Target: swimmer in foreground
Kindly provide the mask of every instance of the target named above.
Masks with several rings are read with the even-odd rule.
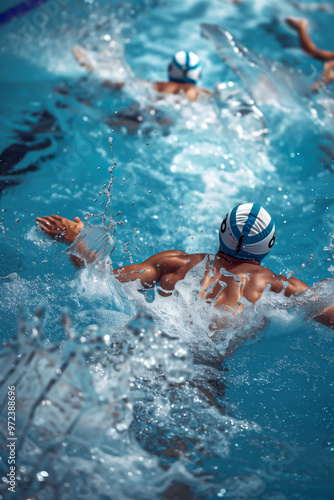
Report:
[[[308,21],[305,19],[299,19],[288,17],[286,20],[290,27],[297,31],[299,38],[300,44],[303,50],[309,55],[314,58],[319,60],[324,61],[324,66],[323,73],[320,78],[312,87],[313,91],[317,91],[320,86],[324,85],[328,86],[334,79],[334,52],[326,50],[318,49],[313,42],[309,36],[306,29],[308,25]]]
[[[257,303],[268,284],[272,293],[280,293],[284,289],[285,296],[299,295],[309,288],[303,281],[293,277],[287,278],[282,275],[277,275],[259,263],[268,254],[275,242],[275,226],[268,212],[258,204],[248,203],[234,207],[226,216],[221,224],[219,238],[219,250],[215,256],[206,253],[190,254],[177,250],[169,250],[153,255],[143,262],[114,269],[113,272],[117,280],[123,283],[139,279],[142,289],[151,288],[160,283],[159,295],[166,296],[171,295],[178,281],[183,280],[192,268],[207,258],[206,268],[201,281],[200,297],[208,303],[213,303],[218,308],[230,308],[235,311],[242,311],[243,307],[239,300],[243,297],[253,304]],[[73,243],[85,224],[77,217],[72,221],[57,215],[36,218],[37,225],[52,238],[59,238],[69,244]],[[334,305],[312,319],[334,329]],[[72,249],[86,258],[87,263],[94,261],[94,256],[86,249],[78,247]],[[224,324],[217,323],[216,329],[224,328]]]
[[[183,93],[190,101],[197,101],[200,95],[211,95],[210,91],[204,88],[198,87],[196,85],[201,75],[202,66],[198,57],[194,52],[188,51],[178,51],[173,57],[168,67],[168,73],[169,81],[153,82],[154,88],[158,93],[179,94]],[[73,53],[79,64],[83,66],[91,73],[99,69],[99,65],[90,60],[88,52],[82,46],[74,46]],[[108,80],[103,83],[113,88],[118,89],[122,88],[126,82],[112,82]],[[141,80],[142,82],[147,83],[147,80]],[[110,61],[110,66],[112,65],[112,61]]]

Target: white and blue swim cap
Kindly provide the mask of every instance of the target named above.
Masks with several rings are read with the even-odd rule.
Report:
[[[253,259],[260,262],[269,252],[274,244],[275,240],[275,226],[269,214],[264,208],[257,204],[249,203],[239,205],[232,209],[226,216],[221,225],[219,238],[221,250],[225,253],[236,258],[243,259]]]
[[[198,57],[194,52],[188,51],[178,51],[173,57],[168,67],[168,72],[169,80],[172,81],[186,83],[196,83],[199,79],[201,75],[201,63]]]

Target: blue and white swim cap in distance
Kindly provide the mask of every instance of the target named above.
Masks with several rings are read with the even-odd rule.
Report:
[[[168,72],[169,80],[172,81],[186,83],[196,83],[199,79],[201,75],[201,63],[197,55],[190,51],[178,51],[173,57],[168,67]]]
[[[269,214],[264,208],[257,204],[248,203],[239,205],[231,210],[226,216],[221,225],[219,238],[221,250],[225,253],[236,258],[243,259],[253,259],[260,262],[269,252],[274,244],[275,240],[275,226]]]

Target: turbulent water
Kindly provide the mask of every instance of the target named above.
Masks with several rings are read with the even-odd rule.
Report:
[[[43,19],[42,7],[1,28],[2,77],[0,182],[2,258],[0,262],[1,323],[0,375],[1,414],[0,418],[2,497],[48,499],[205,499],[328,499],[332,497],[334,437],[333,424],[333,343],[331,331],[311,320],[333,302],[333,186],[333,90],[311,93],[311,86],[322,67],[298,50],[297,37],[284,24],[285,15],[306,16],[313,20],[310,29],[320,47],[333,42],[333,9],[318,10],[319,2],[246,1],[178,2],[151,1],[119,3],[58,0],[59,11]],[[170,248],[213,253],[217,252],[219,223],[233,205],[249,201],[259,202],[272,214],[277,227],[277,242],[264,264],[276,272],[295,276],[313,286],[302,296],[291,298],[266,291],[255,306],[243,301],[244,312],[220,311],[198,299],[204,263],[197,265],[169,298],[160,297],[157,289],[139,293],[135,282],[122,285],[112,276],[112,268],[143,260],[154,253]],[[158,96],[147,81],[164,80],[170,54],[181,48],[195,50],[204,62],[202,85],[213,90],[213,96],[191,104],[181,96]],[[68,259],[75,249],[55,244],[33,226],[35,216],[54,213],[88,220],[88,226],[79,238],[99,255],[96,262],[77,270]],[[14,385],[16,402],[16,495],[8,492],[8,392]],[[91,75],[77,65],[71,51],[76,43],[85,46],[97,71]],[[212,336],[209,326],[218,316],[229,326]],[[101,84],[104,79],[127,83],[120,91]],[[113,161],[108,138],[112,138]]]

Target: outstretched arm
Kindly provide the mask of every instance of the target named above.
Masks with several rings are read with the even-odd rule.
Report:
[[[324,61],[328,61],[334,59],[334,52],[326,50],[318,49],[314,43],[309,36],[307,32],[308,21],[305,19],[298,19],[289,17],[285,19],[289,26],[297,31],[299,39],[300,44],[303,50],[309,55],[317,59]]]
[[[115,276],[120,282],[124,283],[137,280],[139,276],[142,288],[151,288],[169,275],[175,275],[180,267],[185,263],[184,258],[188,255],[184,252],[175,250],[169,250],[153,255],[143,262],[139,264],[130,265],[114,269],[113,272]],[[172,278],[170,281],[172,290],[174,287],[174,281]],[[163,295],[169,295],[169,293],[159,292]]]
[[[178,250],[170,250],[155,254],[140,264],[130,265],[114,269],[113,272],[117,280],[123,283],[131,281],[135,281],[140,277],[141,284],[143,288],[151,288],[163,278],[169,275],[174,275],[180,267],[184,265],[186,253]],[[84,223],[77,216],[73,221],[57,215],[37,217],[36,222],[40,229],[53,238],[71,245],[84,227]],[[87,262],[94,262],[94,252],[90,254],[88,248],[79,242],[77,252],[84,257]],[[71,256],[71,259],[78,267],[84,263],[75,256]],[[174,281],[170,278],[169,283],[172,290],[174,286]]]

